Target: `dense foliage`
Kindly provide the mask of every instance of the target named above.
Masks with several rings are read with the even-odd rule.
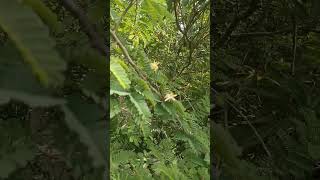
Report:
[[[315,166],[320,157],[320,130],[320,88],[319,83],[320,63],[319,5],[319,1],[279,0],[262,1],[258,0],[247,0],[239,1],[235,0],[225,1],[216,0],[213,6],[212,19],[213,19],[212,60],[214,70],[212,78],[212,93],[214,97],[214,107],[212,111],[213,126],[212,133],[213,152],[214,158],[213,164],[215,176],[221,179],[251,179],[255,180],[262,179],[278,180],[287,179],[312,179],[317,171]]]
[[[109,25],[106,12],[107,4],[104,0],[91,1],[87,0],[78,1],[66,0],[61,1],[55,0],[0,0],[0,7],[0,158],[0,179],[64,179],[68,180],[75,179],[102,179],[107,177],[105,172],[107,168],[106,125],[108,72],[106,57],[108,38],[105,33]]]
[[[209,100],[209,1],[187,0],[178,1],[150,0],[111,0],[111,52],[110,73],[111,87],[110,91],[111,143],[111,173],[112,179],[124,180],[129,179],[209,179],[209,130],[208,126]]]

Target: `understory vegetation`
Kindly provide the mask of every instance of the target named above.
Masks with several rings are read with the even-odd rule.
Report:
[[[262,1],[258,0],[247,0],[239,1],[235,0],[225,1],[217,0],[212,6],[213,10],[211,18],[213,22],[212,55],[213,72],[211,78],[212,83],[213,107],[211,115],[213,120],[212,127],[212,166],[214,175],[218,180],[230,179],[257,180],[261,179],[280,180],[304,180],[319,179],[320,140],[320,54],[319,1],[279,0]]]
[[[149,179],[177,180],[194,179],[209,179],[211,171],[212,179],[227,180],[303,180],[320,179],[320,19],[320,0],[213,0],[114,0],[110,1],[100,0],[0,0],[0,180],[42,179],[79,180],[108,179],[108,171],[112,180]]]
[[[209,1],[187,0],[177,1],[167,0],[111,0],[111,28],[110,97],[110,112],[111,122],[110,129],[111,139],[110,143],[111,173],[111,178],[116,180],[137,179],[209,179],[209,127],[208,118],[210,107],[209,90],[210,77],[209,70]]]
[[[108,64],[106,60],[108,40],[107,34],[109,23],[106,12],[107,4],[104,0],[97,0],[93,1],[87,0],[76,1],[70,0],[0,0],[0,179],[13,180],[46,180],[51,179],[68,180],[79,179],[83,180],[102,179],[107,179],[106,169],[108,170],[106,141],[107,133],[106,129],[108,84]]]

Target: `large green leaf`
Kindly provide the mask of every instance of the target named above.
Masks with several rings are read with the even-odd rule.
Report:
[[[165,1],[163,0],[144,0],[142,6],[142,10],[152,17],[152,19],[150,20],[157,21],[161,21],[163,17],[171,18],[172,16],[167,10],[167,5]]]
[[[53,40],[49,37],[49,32],[46,26],[42,22],[40,18],[29,8],[25,7],[25,5],[20,4],[15,0],[2,0],[0,3],[0,26],[9,36],[19,50],[23,58],[31,67],[34,73],[37,77],[45,86],[54,85],[58,85],[63,81],[64,77],[62,73],[66,67],[65,62],[61,59],[59,55],[54,49],[55,44]]]
[[[25,66],[21,60],[22,58],[18,53],[18,52],[10,42],[0,48],[0,98],[0,104],[6,103],[11,100],[15,100],[22,101],[27,104],[31,106],[50,106],[55,105],[64,104],[64,100],[59,98],[52,97],[51,94],[53,89],[49,89],[43,88],[40,84],[32,74],[31,70]]]
[[[120,64],[118,61],[120,61],[120,59],[116,57],[112,56],[111,55],[110,70],[112,73],[116,78],[120,84],[124,89],[126,89],[130,88],[130,83],[131,83],[125,70]]]
[[[57,32],[61,32],[62,30],[62,25],[58,20],[57,15],[52,12],[44,3],[43,1],[39,0],[23,0],[24,3],[32,7],[32,8],[41,18],[51,29]]]
[[[120,96],[129,96],[131,102],[133,103],[139,114],[140,115],[145,119],[149,118],[151,117],[151,113],[149,108],[143,96],[138,94],[139,93],[132,93],[120,91],[115,90],[111,89],[110,91],[110,95],[116,94]]]
[[[80,141],[85,144],[88,148],[88,153],[91,158],[92,156],[93,161],[93,165],[96,167],[106,166],[107,165],[106,158],[104,155],[105,152],[96,144],[94,137],[91,133],[92,131],[85,126],[81,121],[81,115],[80,117],[78,113],[77,115],[77,111],[73,111],[73,110],[66,106],[62,106],[62,108],[65,114],[65,119],[66,123],[70,129],[78,134],[79,136]]]
[[[104,116],[104,113],[100,107],[96,104],[87,102],[87,100],[83,99],[80,93],[70,95],[67,97],[68,101],[67,105],[63,106],[62,110],[63,109],[65,113],[65,120],[69,128],[77,133],[81,142],[85,144],[88,148],[88,152],[90,156],[91,156],[93,160],[93,164],[97,167],[102,166],[106,166],[106,144],[104,140],[106,137],[105,125],[104,121],[99,120]]]
[[[130,99],[133,104],[134,104],[138,111],[140,115],[142,115],[143,118],[150,118],[151,116],[151,114],[148,106],[143,97],[143,96],[140,95],[136,93],[133,93],[130,95]]]
[[[47,106],[60,105],[65,103],[66,102],[62,99],[53,98],[48,96],[40,96],[33,94],[24,93],[24,92],[15,91],[9,90],[11,91],[0,89],[0,104],[6,103],[10,100],[17,100],[22,101],[27,104],[31,106]]]

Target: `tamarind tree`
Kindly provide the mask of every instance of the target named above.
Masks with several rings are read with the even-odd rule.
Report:
[[[189,0],[185,1],[143,0],[111,0],[111,26],[110,97],[111,137],[110,154],[111,162],[111,179],[209,179],[209,126],[208,122],[209,104],[209,1]]]

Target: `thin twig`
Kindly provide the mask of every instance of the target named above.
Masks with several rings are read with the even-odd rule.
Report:
[[[280,34],[289,33],[292,31],[292,28],[286,28],[286,29],[270,32],[253,32],[243,33],[233,34],[230,36],[236,38],[245,37],[249,37],[264,36],[271,36]]]
[[[227,97],[227,101],[230,106],[243,118],[244,118],[247,123],[249,126],[253,131],[258,139],[262,145],[265,151],[270,158],[271,156],[271,154],[263,140],[263,139],[260,135],[256,129],[253,125],[248,119],[242,112],[241,110],[240,110],[236,107],[235,106]],[[218,93],[214,88],[213,90],[216,94]]]
[[[232,34],[231,37],[234,38],[246,38],[250,37],[265,36],[272,36],[281,34],[285,34],[295,32],[291,30],[293,29],[291,28],[286,28],[284,29],[275,31],[267,32],[252,32],[242,33]],[[320,30],[316,29],[310,29],[303,27],[301,27],[297,26],[297,34],[299,30],[300,31],[304,31],[307,32],[320,33]]]
[[[256,136],[262,145],[268,156],[271,157],[271,154],[263,140],[263,139],[260,135],[257,130],[253,125],[243,113],[238,109],[230,102],[229,101],[230,106],[238,112],[240,116],[244,118],[250,127],[254,132]]]
[[[246,19],[252,15],[258,8],[259,7],[258,4],[257,0],[252,0],[250,6],[247,10],[246,12],[245,12],[241,15],[234,18],[234,19],[220,40],[218,41],[216,46],[218,47],[222,47],[228,40],[230,37],[232,33],[237,27],[240,23],[242,21]]]
[[[179,16],[178,12],[177,7],[178,9],[177,4],[179,2],[175,1],[174,2],[174,10],[175,14],[174,12],[175,16],[175,22],[178,29],[184,36],[185,34],[186,33],[182,30],[180,25],[182,24],[183,25],[181,21],[180,23]]]
[[[193,50],[194,50],[192,46],[192,44],[193,43],[189,42],[189,52],[188,61],[187,63],[180,71],[173,79],[175,79],[181,75],[192,63],[192,58]]]
[[[210,3],[209,2],[211,1],[208,1],[203,5],[199,11],[196,11],[195,6],[193,7],[192,12],[191,18],[188,23],[189,24],[186,24],[183,30],[181,29],[180,24],[180,23],[183,24],[182,22],[179,22],[179,16],[177,8],[177,4],[175,4],[179,2],[176,2],[175,0],[174,5],[175,19],[176,25],[178,29],[183,35],[182,39],[185,39],[188,44],[189,48],[189,52],[188,61],[185,66],[183,66],[179,72],[172,78],[173,80],[173,81],[183,73],[192,63],[192,55],[195,47],[193,47],[193,43],[192,43],[194,39],[200,32],[200,31],[192,38],[188,37],[188,31],[192,26],[194,22],[195,21],[197,20],[196,17],[201,15],[202,11],[203,13],[207,7]],[[176,61],[177,59],[181,50],[182,46],[180,46],[176,57]]]
[[[129,4],[121,16],[119,20],[116,24],[114,29],[117,30],[121,22],[125,16],[127,14],[129,10],[133,5],[135,1],[136,0],[131,0]]]

